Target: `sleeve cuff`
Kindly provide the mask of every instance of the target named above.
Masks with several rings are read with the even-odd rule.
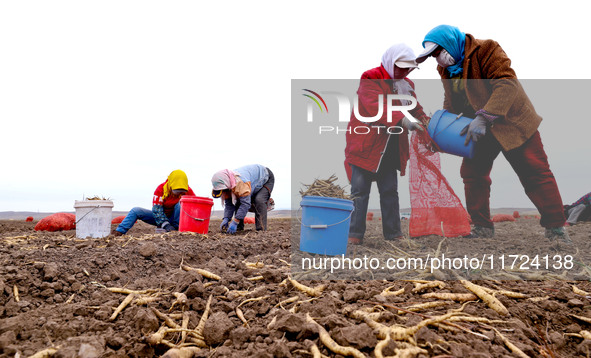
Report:
[[[484,117],[486,119],[492,124],[494,120],[495,120],[500,116],[492,114],[483,109],[480,109],[474,114],[479,115],[480,115]]]

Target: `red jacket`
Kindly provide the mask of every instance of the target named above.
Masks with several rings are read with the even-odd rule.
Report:
[[[172,195],[172,193],[165,199],[162,198],[164,194],[164,186],[168,180],[165,181],[165,182],[159,185],[156,189],[154,193],[153,200],[153,205],[159,205],[163,206],[164,212],[166,216],[170,217],[174,212],[174,208],[176,204],[180,201],[181,197]],[[186,195],[195,196],[195,195],[192,189],[188,186],[188,191]]]
[[[409,146],[407,130],[400,134],[388,134],[386,127],[399,126],[404,114],[398,111],[392,111],[392,122],[387,123],[387,94],[394,94],[391,78],[384,68],[380,66],[363,73],[357,93],[359,114],[364,117],[374,117],[378,112],[378,95],[383,94],[383,115],[379,120],[371,123],[365,123],[357,119],[353,110],[346,135],[345,166],[349,180],[351,179],[351,164],[375,173],[379,169],[388,141],[397,140],[399,160],[394,165],[396,169],[400,170],[401,176],[405,174],[406,165],[409,158]],[[428,122],[428,118],[424,113],[421,105],[417,103],[416,107],[410,112],[413,116],[424,124]],[[405,79],[414,90],[413,82],[406,78]],[[391,129],[397,133],[401,130]],[[416,98],[414,91],[410,93]],[[378,131],[377,126],[381,126]]]

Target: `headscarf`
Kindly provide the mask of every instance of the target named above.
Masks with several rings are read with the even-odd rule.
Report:
[[[164,186],[163,194],[162,198],[164,199],[168,197],[173,190],[179,189],[188,190],[188,179],[186,173],[181,170],[173,170],[168,177],[167,181]]]
[[[409,67],[418,67],[416,63],[416,57],[412,49],[405,44],[395,44],[385,51],[382,57],[382,65],[392,79],[394,79],[394,65],[398,63],[398,67],[408,68]],[[412,88],[406,80],[401,79],[399,80],[394,80],[393,86],[397,94],[406,95],[411,95]],[[406,100],[401,100],[401,104],[406,106],[410,102]]]
[[[224,169],[217,172],[213,175],[211,180],[212,182],[213,189],[216,190],[233,189],[236,185],[235,175],[232,171],[228,169]]]
[[[466,34],[456,27],[448,25],[439,25],[427,33],[422,44],[425,46],[425,42],[433,42],[441,46],[453,57],[456,62],[455,64],[446,68],[450,75],[453,76],[462,73],[463,69],[462,69],[465,52],[465,40]]]
[[[236,181],[234,172],[228,169],[224,169],[217,172],[213,175],[211,180],[212,182],[213,190],[218,190],[233,189],[236,185]],[[235,204],[237,199],[234,193],[232,191],[232,203]],[[221,202],[224,207],[225,202],[222,196]]]
[[[384,68],[392,79],[394,78],[394,65],[397,64],[401,67],[407,68],[410,67],[418,67],[415,61],[416,57],[413,51],[410,47],[405,44],[396,44],[387,49],[386,52],[383,54],[381,63]]]

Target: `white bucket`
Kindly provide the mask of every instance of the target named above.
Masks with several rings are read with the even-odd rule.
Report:
[[[76,238],[85,238],[89,237],[94,238],[101,238],[110,235],[111,229],[112,209],[114,205],[111,200],[84,200],[80,201],[76,200],[74,206],[76,210]]]

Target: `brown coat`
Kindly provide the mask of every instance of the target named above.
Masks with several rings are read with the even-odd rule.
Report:
[[[461,75],[463,80],[470,79],[464,82],[467,99],[473,111],[460,108],[454,108],[451,101],[452,85],[449,74],[445,69],[439,66],[437,68],[441,76],[445,91],[444,108],[452,113],[473,112],[483,109],[487,112],[499,116],[491,128],[491,132],[505,151],[519,147],[536,132],[542,119],[535,111],[534,107],[518,80],[514,71],[511,67],[511,61],[496,41],[475,39],[472,35],[466,33],[465,54],[463,62],[463,71]]]

